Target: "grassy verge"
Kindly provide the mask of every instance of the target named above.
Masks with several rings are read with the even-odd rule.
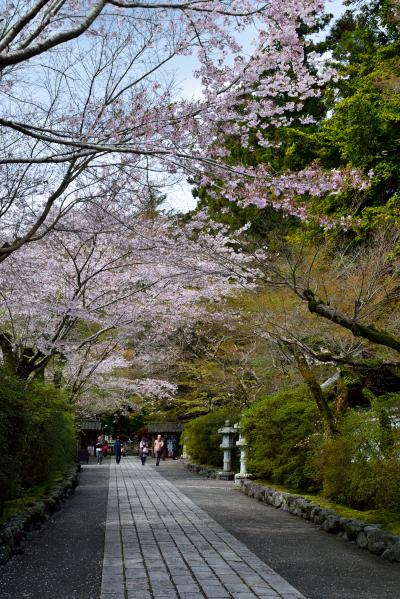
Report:
[[[310,494],[306,492],[302,493],[293,489],[279,485],[273,484],[268,481],[258,479],[257,482],[265,486],[268,486],[280,491],[303,497],[317,504],[326,509],[333,509],[339,516],[347,518],[362,520],[374,524],[380,524],[383,529],[400,536],[400,513],[383,510],[365,510],[365,511],[353,509],[326,499],[321,494]]]

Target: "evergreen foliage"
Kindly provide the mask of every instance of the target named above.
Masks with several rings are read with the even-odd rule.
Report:
[[[222,468],[222,460],[223,456],[222,451],[219,447],[221,443],[221,436],[217,430],[222,427],[228,418],[232,424],[238,421],[240,415],[239,410],[226,407],[196,418],[185,424],[181,441],[185,446],[187,452],[193,462],[199,464]],[[238,452],[233,449],[232,456],[232,467],[236,469],[238,465]]]
[[[340,425],[339,434],[333,438],[325,439],[315,451],[312,461],[312,466],[317,481],[323,488],[324,496],[354,508],[365,509],[383,508],[390,510],[400,510],[400,431],[398,427],[398,417],[400,406],[400,394],[392,394],[387,397],[372,401],[372,410],[349,410]]]
[[[274,483],[288,485],[294,488],[303,489],[312,489],[314,485],[308,462],[311,450],[313,436],[320,431],[322,427],[317,408],[306,387],[302,385],[297,387],[270,395],[254,403],[242,416],[241,423],[242,431],[248,442],[248,454],[247,465],[249,471]]]
[[[49,483],[55,475],[64,473],[71,465],[75,456],[76,446],[74,421],[71,409],[64,393],[50,385],[39,382],[28,383],[17,379],[2,370],[0,390],[0,501],[15,498],[32,486]]]

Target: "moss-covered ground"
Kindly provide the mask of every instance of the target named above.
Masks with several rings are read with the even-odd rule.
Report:
[[[0,516],[0,525],[19,513],[24,511],[24,509],[34,502],[38,501],[47,495],[51,489],[61,482],[62,482],[67,472],[60,472],[56,473],[45,483],[38,485],[26,490],[26,492],[18,498],[11,500],[5,502]]]
[[[305,492],[301,492],[288,487],[270,483],[269,481],[257,479],[257,482],[265,486],[271,487],[279,491],[286,492],[303,497],[317,504],[326,509],[333,509],[338,515],[342,517],[366,521],[372,524],[377,524],[381,525],[383,529],[400,536],[400,513],[386,510],[358,510],[334,502],[325,498],[320,494],[312,494]]]

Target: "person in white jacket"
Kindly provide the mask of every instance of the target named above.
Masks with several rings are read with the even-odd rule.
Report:
[[[142,465],[145,465],[145,462],[147,457],[149,453],[149,448],[147,440],[144,436],[140,441],[139,448],[139,454],[141,461]]]

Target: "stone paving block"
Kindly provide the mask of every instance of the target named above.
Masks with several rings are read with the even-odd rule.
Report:
[[[231,598],[232,596],[230,593],[226,592],[226,591],[222,593],[218,592],[214,593],[215,592],[211,590],[211,591],[206,592],[205,595],[207,598],[208,599],[222,599]]]
[[[228,596],[229,598],[229,591],[220,585],[209,586],[204,584],[205,585],[201,585],[201,590],[205,593],[206,597],[224,597]]]
[[[141,562],[136,562],[132,563],[124,562],[125,568],[126,571],[139,572],[143,571],[147,571],[147,565],[145,561]]]
[[[179,594],[186,593],[192,593],[199,592],[199,588],[197,585],[183,584],[177,584],[176,587]]]
[[[132,556],[128,557],[124,553],[124,563],[125,567],[132,567],[138,565],[143,565],[145,561],[143,557],[131,555]]]
[[[124,586],[122,585],[120,586],[105,587],[101,592],[101,596],[105,595],[108,599],[108,595],[119,595],[119,599],[124,596]]]
[[[124,579],[123,575],[117,576],[113,574],[109,574],[108,572],[104,573],[103,574],[102,579],[102,583],[103,587],[104,585],[108,586],[122,584]]]
[[[189,569],[181,567],[177,568],[175,568],[171,566],[169,569],[171,576],[182,576],[191,577],[191,574]]]
[[[189,581],[193,581],[193,578],[189,573],[188,576],[179,576],[173,575],[172,578],[174,582],[176,585],[180,584],[184,584],[188,582]]]
[[[201,587],[205,586],[210,587],[215,587],[219,588],[222,586],[221,581],[216,578],[210,578],[208,579],[198,579],[198,583]]]
[[[150,586],[147,580],[146,581],[128,580],[125,583],[125,589],[129,591],[130,590],[142,591],[146,591],[150,592]]]
[[[263,584],[264,580],[260,577],[258,576],[254,573],[255,574],[243,574],[242,578],[246,583],[247,584],[251,586],[258,586]],[[276,583],[277,586],[279,586],[279,583]]]
[[[157,573],[161,574],[164,573],[168,573],[169,571],[165,564],[158,563],[156,564],[151,564],[150,568],[149,566],[149,571],[152,573]]]
[[[170,575],[166,572],[167,573],[155,572],[151,572],[150,570],[149,575],[150,579],[152,583],[159,581],[168,582],[170,581]],[[175,583],[175,578],[174,581]]]
[[[236,593],[232,596],[236,599],[253,599],[259,596],[252,592],[247,592],[245,593]]]
[[[249,587],[245,584],[241,583],[238,583],[230,584],[226,582],[224,583],[229,592],[234,593],[246,593],[250,591]],[[254,587],[251,591],[256,592],[255,588]]]
[[[210,581],[217,580],[217,578],[210,572],[198,572],[195,570],[193,570],[193,573],[196,579],[199,580],[205,580]]]

